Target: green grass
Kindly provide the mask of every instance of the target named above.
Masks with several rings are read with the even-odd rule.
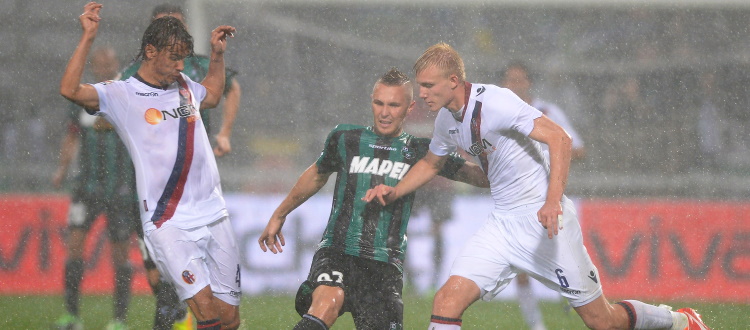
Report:
[[[0,320],[0,329],[47,329],[63,311],[62,296],[0,296],[0,310],[4,315]],[[300,318],[293,309],[293,298],[289,296],[259,296],[243,298],[241,307],[242,329],[291,329]],[[477,302],[465,313],[463,329],[525,329],[518,306],[515,302]],[[691,304],[671,302],[672,307],[680,308],[688,305],[697,309],[703,316],[704,320],[713,329],[750,329],[750,304],[711,304],[707,303]],[[112,316],[112,302],[110,296],[97,296],[89,295],[82,298],[81,311],[86,329],[102,329]],[[431,305],[431,297],[407,295],[405,299],[405,329],[425,329],[429,320]],[[548,329],[585,329],[584,325],[575,312],[565,313],[562,303],[552,302],[543,302],[542,306],[545,322]],[[131,329],[150,329],[152,324],[154,301],[151,296],[134,296],[130,308],[128,323]],[[332,329],[354,329],[353,322],[348,313],[338,320]]]

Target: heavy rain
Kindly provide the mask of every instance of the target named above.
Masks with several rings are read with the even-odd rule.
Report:
[[[414,80],[414,63],[428,47],[444,41],[462,55],[468,83],[507,87],[567,131],[573,139],[572,157],[564,193],[573,203],[585,244],[609,303],[625,299],[697,309],[710,328],[737,329],[750,327],[750,34],[750,2],[735,0],[467,0],[463,1],[431,0],[187,0],[171,2],[181,8],[197,54],[210,55],[210,31],[221,24],[236,27],[223,58],[240,102],[232,125],[226,126],[228,96],[211,113],[206,128],[213,148],[226,133],[232,151],[216,157],[221,187],[238,246],[241,277],[240,329],[289,329],[301,320],[295,309],[295,295],[306,278],[337,199],[338,174],[331,176],[319,192],[286,216],[284,253],[273,254],[259,249],[258,240],[277,207],[326,148],[327,136],[340,124],[373,126],[374,83],[394,66]],[[113,328],[118,308],[127,314],[121,322],[133,330],[153,327],[155,302],[135,235],[125,240],[132,277],[130,306],[113,306],[117,268],[104,216],[96,219],[82,238],[81,300],[72,314],[66,288],[70,266],[71,221],[81,176],[89,175],[83,151],[65,143],[77,121],[86,122],[79,108],[60,95],[61,78],[83,32],[79,18],[86,2],[11,0],[0,3],[3,20],[0,54],[0,110],[3,115],[0,134],[0,279],[0,328],[37,329],[54,326],[60,315],[77,317],[87,328]],[[392,262],[403,270],[403,329],[422,329],[429,325],[434,293],[448,280],[455,258],[493,210],[493,196],[503,193],[438,178],[417,192],[404,245],[405,260]],[[576,293],[558,276],[550,289],[538,280],[546,275],[533,274],[529,286],[516,286],[530,277],[516,279],[489,302],[475,302],[463,316],[463,326],[476,329],[575,329],[587,327],[565,299]],[[134,62],[157,1],[104,1],[93,50],[113,49],[119,73]],[[420,97],[421,88],[414,84],[416,105],[404,121],[404,131],[417,137],[432,138],[436,115]],[[338,319],[332,329],[367,328],[348,313]],[[96,167],[118,178],[129,174],[130,162],[121,167],[99,163]],[[98,83],[90,56],[80,82]],[[373,175],[397,177],[384,162],[373,165]],[[541,311],[524,305],[524,295],[537,297]],[[469,162],[482,163],[470,150],[458,150]],[[509,76],[513,63],[522,67],[521,78]],[[94,192],[109,189],[104,181],[92,181]]]

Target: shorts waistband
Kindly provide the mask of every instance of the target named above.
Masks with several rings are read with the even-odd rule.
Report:
[[[545,202],[537,202],[528,204],[521,205],[510,208],[499,207],[496,205],[492,212],[501,214],[506,215],[516,215],[536,213],[543,206]],[[563,205],[570,202],[570,201],[567,197],[563,196],[561,203]]]

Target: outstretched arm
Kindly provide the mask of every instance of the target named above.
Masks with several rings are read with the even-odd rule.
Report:
[[[231,144],[230,142],[233,125],[240,105],[241,89],[239,84],[235,79],[231,79],[231,85],[225,95],[225,99],[223,105],[223,110],[222,125],[220,130],[216,137],[217,146],[214,149],[215,156],[220,157],[231,152]]]
[[[212,108],[217,106],[220,100],[224,90],[225,78],[225,73],[224,54],[226,47],[227,37],[233,37],[233,33],[235,32],[235,28],[227,25],[222,25],[212,31],[210,40],[211,46],[211,53],[208,71],[206,76],[201,83],[206,89],[207,93],[201,104],[201,109]]]
[[[534,128],[529,135],[529,137],[540,142],[547,144],[549,148],[550,158],[550,167],[549,184],[545,203],[537,213],[539,222],[548,230],[548,239],[558,234],[559,218],[562,214],[561,200],[567,183],[571,157],[572,141],[570,137],[564,129],[545,116],[534,119]]]
[[[436,176],[445,163],[447,156],[438,156],[430,151],[413,166],[402,180],[394,187],[387,186],[382,184],[368,190],[363,200],[367,202],[377,199],[380,204],[386,205],[414,191],[431,180]]]
[[[313,164],[302,174],[290,192],[274,212],[265,229],[258,240],[261,249],[265,252],[269,250],[273,253],[283,252],[282,246],[285,246],[285,240],[281,230],[286,220],[286,216],[320,190],[326,183],[331,173],[319,173],[317,164]]]
[[[80,83],[88,54],[97,34],[100,18],[99,13],[103,5],[94,2],[90,2],[84,6],[84,11],[79,17],[83,32],[78,45],[68,63],[60,84],[60,94],[64,97],[73,102],[88,109],[98,110],[99,106],[99,100],[98,95],[94,87],[90,85]]]

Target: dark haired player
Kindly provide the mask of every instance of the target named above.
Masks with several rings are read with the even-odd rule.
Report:
[[[143,64],[136,74],[125,81],[110,81],[93,85],[80,83],[87,56],[99,28],[101,4],[89,2],[80,18],[83,33],[77,47],[70,59],[60,84],[60,94],[86,109],[89,113],[103,116],[111,123],[126,146],[136,169],[136,181],[145,242],[162,275],[170,279],[181,299],[186,300],[197,319],[199,329],[235,329],[239,327],[240,278],[238,250],[222,194],[216,162],[198,109],[214,107],[220,102],[225,79],[224,57],[226,38],[236,30],[229,26],[220,26],[211,33],[211,63],[205,79],[198,84],[180,72],[184,67],[184,59],[193,53],[193,39],[179,20],[173,17],[165,17],[152,21],[143,35],[139,57]]]

